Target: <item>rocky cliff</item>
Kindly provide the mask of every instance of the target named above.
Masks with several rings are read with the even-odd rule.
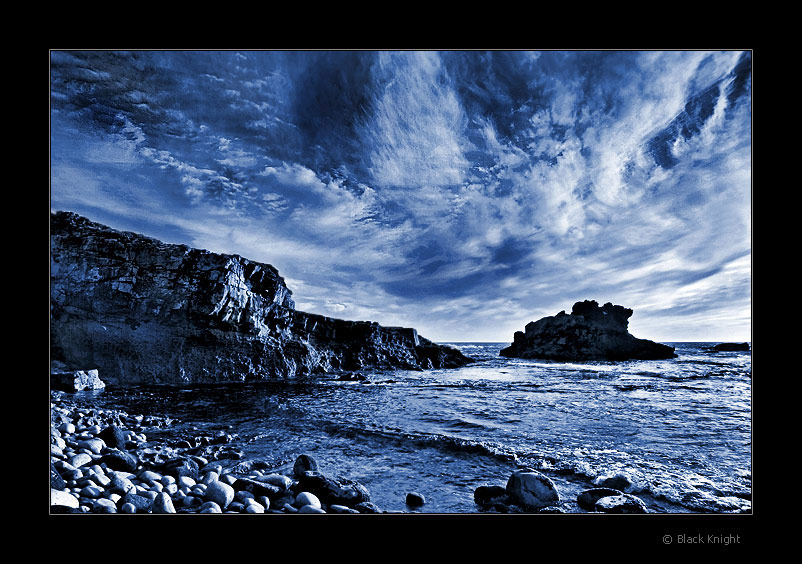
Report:
[[[70,212],[51,213],[51,320],[51,361],[58,361],[74,370],[98,369],[104,381],[117,384],[196,383],[247,381],[362,369],[420,369],[458,367],[472,361],[457,350],[438,345],[418,335],[415,329],[379,326],[376,322],[343,320],[297,311],[290,291],[275,267],[232,255],[218,254],[181,245],[168,244],[134,233],[116,231]]]
[[[570,315],[562,311],[555,316],[546,317],[525,326],[525,332],[516,331],[512,345],[500,351],[500,355],[508,357],[533,358],[562,361],[595,360],[608,360],[613,361],[633,359],[643,360],[672,358],[676,356],[672,347],[632,336],[627,329],[633,310],[609,302],[600,307],[597,302],[585,300],[574,304]]]

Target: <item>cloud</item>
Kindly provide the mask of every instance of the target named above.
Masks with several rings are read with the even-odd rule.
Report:
[[[428,329],[434,336],[508,339],[520,323],[570,307],[574,300],[614,301],[643,312],[655,330],[679,323],[700,303],[733,331],[750,305],[748,262],[751,250],[751,64],[748,52],[639,51],[213,52],[78,52],[51,54],[51,194],[53,205],[84,211],[93,218],[104,218],[221,252],[234,252],[276,265],[284,275],[301,284],[294,298],[316,311]],[[729,315],[706,296],[726,296],[734,312]]]

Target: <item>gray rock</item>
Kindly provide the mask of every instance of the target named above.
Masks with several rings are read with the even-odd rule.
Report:
[[[384,327],[375,322],[341,320],[296,310],[292,294],[275,267],[241,257],[168,244],[138,234],[117,231],[70,212],[51,213],[50,232],[50,338],[55,360],[71,366],[96,368],[106,381],[116,384],[168,384],[236,382],[349,370],[356,367],[418,369],[462,366],[472,361],[455,349],[436,344],[418,335],[413,328]]]
[[[205,492],[205,496],[207,500],[216,502],[222,509],[226,509],[230,503],[234,500],[235,492],[234,487],[219,481],[213,481],[208,484]]]
[[[51,488],[50,502],[51,506],[63,506],[77,509],[79,506],[79,502],[78,498],[71,494],[63,491]]]
[[[595,510],[606,513],[623,514],[639,514],[648,513],[648,510],[644,502],[639,498],[633,495],[624,493],[620,495],[603,497],[596,501],[594,506]]]
[[[577,497],[577,503],[580,508],[588,510],[594,510],[596,502],[603,497],[616,496],[623,494],[620,490],[609,488],[594,488],[581,492]]]
[[[110,514],[117,513],[117,507],[113,501],[109,499],[104,498],[96,499],[92,507],[92,513]]]
[[[620,473],[603,479],[597,484],[601,487],[615,489],[625,493],[633,484],[632,480],[626,474]]]
[[[134,506],[136,510],[136,513],[146,513],[150,511],[153,501],[154,500],[149,497],[132,492],[129,492],[123,496],[120,502],[121,505],[130,504]]]
[[[208,501],[200,505],[198,509],[200,513],[222,513],[222,509],[219,504],[213,501]]]
[[[575,302],[570,316],[563,311],[554,316],[545,317],[527,324],[524,332],[515,332],[513,343],[500,351],[500,355],[510,357],[533,358],[562,361],[576,361],[591,360],[614,361],[633,359],[645,360],[675,358],[674,347],[634,337],[627,330],[629,317],[633,314],[632,310],[608,302],[600,308],[596,301]]]
[[[411,507],[419,507],[425,505],[425,497],[421,494],[417,492],[411,492],[406,495],[406,504]]]
[[[362,502],[353,506],[359,513],[375,514],[382,513],[381,509],[375,504],[371,502]]]
[[[294,504],[298,508],[308,505],[318,508],[322,507],[320,500],[313,494],[309,492],[300,492],[296,497]]]
[[[162,492],[157,495],[152,504],[152,513],[159,514],[167,514],[176,513],[176,511],[172,499],[169,494]]]
[[[294,476],[297,478],[302,477],[309,471],[315,472],[319,472],[319,466],[316,460],[312,457],[303,453],[302,455],[298,456],[294,464],[293,469]]]
[[[61,372],[51,373],[50,378],[50,384],[52,389],[70,392],[77,392],[89,390],[96,390],[105,388],[106,384],[99,378],[99,374],[97,369],[81,370],[69,372]]]
[[[310,504],[311,505],[304,505],[299,508],[297,513],[304,514],[323,514],[327,513],[320,507],[315,506]]]
[[[539,472],[532,470],[518,470],[511,475],[506,486],[506,490],[513,502],[527,508],[537,509],[560,503],[560,496],[553,482],[546,476]]]
[[[474,500],[477,505],[484,507],[500,503],[506,504],[508,500],[508,494],[506,489],[501,486],[478,486],[474,492]]]

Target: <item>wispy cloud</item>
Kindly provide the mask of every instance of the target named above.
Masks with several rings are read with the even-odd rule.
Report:
[[[633,326],[642,327],[650,338],[691,338],[688,318],[709,337],[748,336],[751,301],[751,113],[749,52],[610,52],[355,52],[54,52],[51,57],[51,206],[72,209],[115,225],[222,252],[235,252],[274,264],[300,287],[293,288],[297,302],[321,313],[410,325],[437,339],[507,340],[528,320],[569,308],[576,299],[612,301],[634,308]]]

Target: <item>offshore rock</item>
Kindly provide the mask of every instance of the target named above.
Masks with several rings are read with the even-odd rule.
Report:
[[[672,358],[676,356],[672,347],[632,336],[627,329],[632,310],[609,302],[600,307],[596,301],[588,300],[575,303],[570,315],[562,311],[555,316],[546,317],[526,325],[525,332],[516,331],[512,345],[500,351],[501,356],[562,361],[581,361],[590,360],[615,361],[635,359],[650,360]]]
[[[374,322],[341,320],[295,310],[292,293],[274,267],[235,255],[219,254],[180,245],[169,244],[134,233],[117,231],[70,212],[51,213],[51,358],[72,367],[95,367],[107,382],[118,385],[208,383],[251,381],[366,369],[418,369],[458,367],[473,361],[455,349],[436,344],[418,335],[414,328],[384,327]]]
[[[743,351],[747,352],[751,350],[749,343],[743,342],[745,343],[720,343],[713,346],[708,349],[713,352],[724,352]]]

